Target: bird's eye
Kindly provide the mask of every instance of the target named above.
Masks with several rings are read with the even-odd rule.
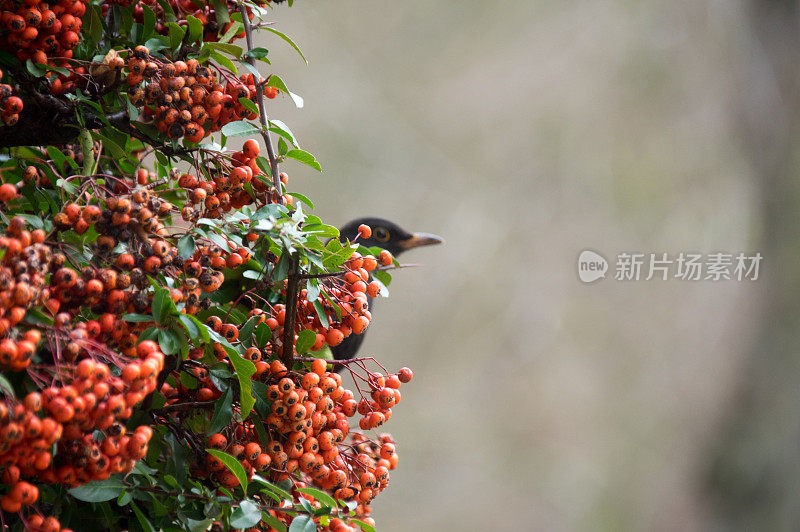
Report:
[[[389,232],[386,228],[378,227],[373,230],[373,237],[380,242],[384,242],[388,241],[390,236]]]

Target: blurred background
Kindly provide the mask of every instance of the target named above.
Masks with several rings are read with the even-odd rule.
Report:
[[[448,245],[411,251],[402,259],[425,266],[396,272],[389,300],[380,300],[362,352],[375,355],[393,370],[408,365],[416,372],[387,428],[399,442],[400,463],[389,488],[374,504],[380,530],[800,530],[800,334],[800,176],[798,11],[795,1],[653,0],[535,0],[479,1],[298,0],[293,8],[277,8],[277,27],[296,39],[310,62],[308,67],[276,36],[262,33],[259,44],[269,48],[274,69],[307,103],[298,111],[287,98],[271,103],[270,115],[289,124],[303,147],[317,156],[324,173],[289,163],[290,187],[315,199],[316,213],[335,225],[361,215],[381,215],[411,229],[442,234]],[[614,259],[620,252],[682,252],[760,252],[764,257],[758,281],[614,281]],[[610,278],[588,285],[578,281],[577,254],[589,247],[612,261]]]

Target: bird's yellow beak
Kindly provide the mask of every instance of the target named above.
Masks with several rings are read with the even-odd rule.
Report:
[[[413,233],[411,237],[407,239],[398,242],[399,247],[405,250],[418,247],[439,244],[441,244],[445,242],[443,238],[433,234],[420,232],[418,233]]]

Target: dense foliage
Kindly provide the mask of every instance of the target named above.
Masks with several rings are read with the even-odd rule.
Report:
[[[385,488],[398,459],[391,435],[372,432],[389,419],[411,370],[390,373],[369,357],[331,364],[329,347],[365,330],[371,319],[367,298],[386,295],[390,269],[398,265],[389,252],[339,240],[339,232],[309,212],[314,204],[302,194],[285,192],[289,177],[278,166],[289,160],[321,169],[284,123],[267,118],[265,101],[281,96],[303,104],[269,68],[268,49],[253,46],[252,32],[261,31],[287,52],[298,45],[273,26],[271,2],[244,0],[57,0],[0,0],[3,11],[0,28],[2,181],[0,199],[0,520],[17,530],[371,530],[370,501]],[[342,368],[354,377],[355,392],[342,387]],[[249,137],[238,150],[226,148],[231,137]],[[368,239],[371,229],[362,225],[359,236]]]

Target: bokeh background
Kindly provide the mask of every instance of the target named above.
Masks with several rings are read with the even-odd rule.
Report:
[[[374,508],[380,531],[437,530],[800,530],[800,368],[798,324],[800,295],[799,52],[797,4],[793,1],[679,0],[535,0],[479,1],[298,0],[294,8],[278,7],[278,27],[297,40],[310,62],[308,67],[276,36],[261,35],[259,44],[269,48],[274,69],[307,103],[298,111],[288,99],[271,104],[270,116],[283,120],[324,166],[323,174],[289,163],[290,188],[315,198],[317,214],[337,225],[361,215],[382,215],[411,229],[441,234],[448,245],[412,251],[402,259],[425,266],[396,273],[389,300],[380,300],[363,349],[396,369],[407,364],[416,372],[387,428],[399,439],[400,466]],[[588,247],[613,260],[619,252],[762,252],[760,279],[746,282],[616,281],[610,278],[585,286],[576,275],[577,255]]]

